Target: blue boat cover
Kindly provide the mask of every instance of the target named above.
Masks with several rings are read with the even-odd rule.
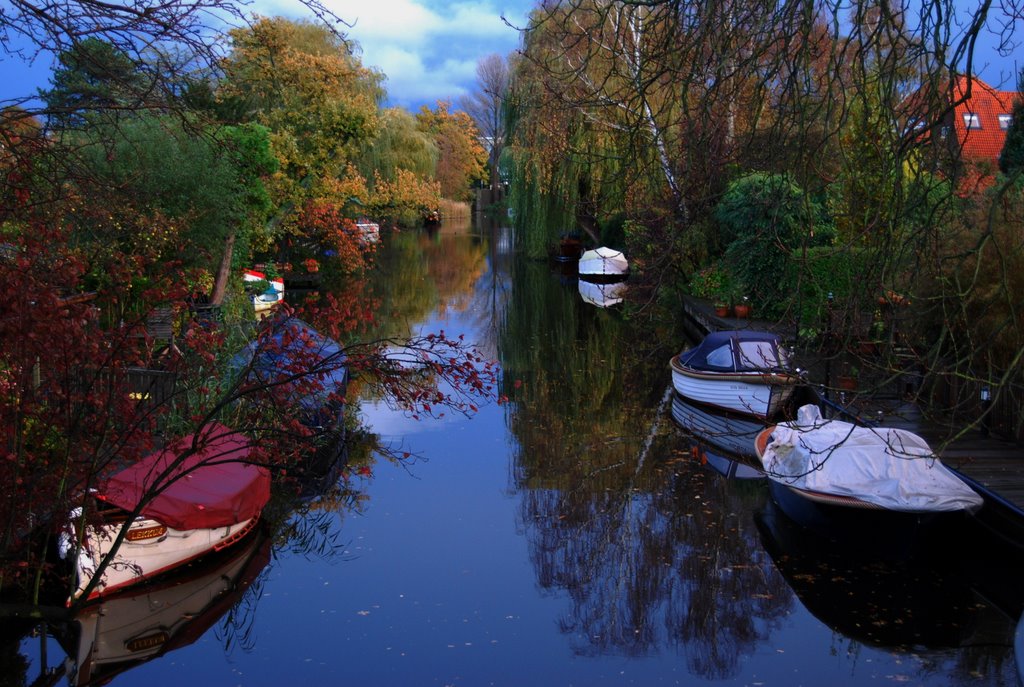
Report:
[[[677,357],[680,363],[694,370],[718,372],[755,372],[789,370],[789,361],[777,335],[769,332],[746,330],[715,331],[707,335],[699,345],[682,353]]]
[[[274,387],[284,394],[288,402],[298,404],[302,410],[304,423],[313,426],[332,424],[339,419],[340,405],[336,400],[344,395],[348,380],[347,358],[341,346],[331,338],[325,336],[295,316],[269,319],[270,328],[251,342],[233,359],[231,367],[248,375],[247,381]]]

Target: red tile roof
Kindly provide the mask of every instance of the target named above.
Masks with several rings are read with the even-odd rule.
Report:
[[[1007,131],[1000,126],[999,115],[1011,115],[1014,100],[1021,94],[1008,91],[997,91],[976,77],[959,76],[954,86],[954,96],[957,101],[967,99],[955,106],[954,125],[958,140],[962,147],[961,156],[964,161],[979,162],[988,161],[996,165],[1004,144]],[[965,116],[974,115],[980,128],[968,128]]]

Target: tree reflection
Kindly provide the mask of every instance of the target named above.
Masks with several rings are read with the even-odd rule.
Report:
[[[567,592],[571,605],[559,622],[578,655],[618,654],[635,657],[671,650],[685,654],[691,672],[715,680],[735,675],[742,655],[751,653],[794,602],[784,580],[771,567],[749,515],[766,497],[757,484],[741,490],[691,460],[673,431],[671,420],[658,423],[653,408],[667,380],[663,356],[652,354],[636,342],[664,339],[637,331],[636,318],[578,306],[575,288],[564,288],[538,264],[517,267],[510,308],[502,330],[500,352],[511,402],[508,422],[518,442],[513,479],[521,494],[521,524],[529,540],[531,560],[542,588]],[[645,450],[652,426],[660,427],[650,451]],[[642,399],[639,405],[628,404],[626,399]]]

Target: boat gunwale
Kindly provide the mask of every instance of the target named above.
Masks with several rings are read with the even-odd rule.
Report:
[[[783,369],[775,370],[771,369],[743,371],[730,370],[721,372],[709,370],[701,370],[688,366],[679,359],[681,353],[671,357],[670,364],[672,371],[694,379],[713,381],[733,381],[747,383],[760,383],[766,385],[785,386],[802,384],[803,380],[801,376],[794,371]]]

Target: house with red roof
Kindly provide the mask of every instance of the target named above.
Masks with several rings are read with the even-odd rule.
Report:
[[[950,94],[954,105],[941,124],[939,138],[946,141],[952,159],[956,161],[954,176],[961,191],[967,193],[986,188],[994,183],[1000,157],[1012,119],[1013,104],[1022,94],[1015,91],[1001,91],[995,89],[976,77],[957,76]]]

